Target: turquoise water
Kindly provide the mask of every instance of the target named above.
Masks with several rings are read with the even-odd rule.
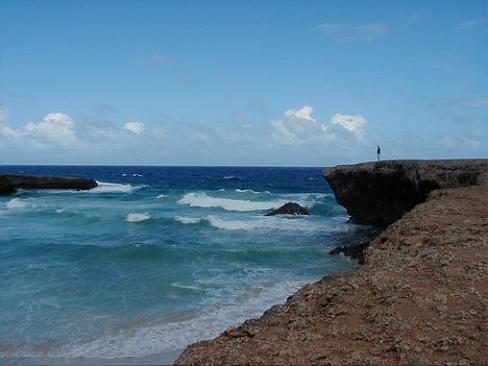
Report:
[[[120,167],[0,167],[0,172],[47,174],[78,174],[94,177],[101,185],[90,192],[58,191],[22,191],[14,196],[0,197],[0,357],[89,357],[107,359],[122,357],[141,357],[178,350],[193,342],[218,335],[223,330],[248,318],[259,316],[266,308],[283,301],[304,283],[316,280],[329,273],[352,270],[357,263],[341,256],[330,256],[328,252],[334,244],[363,233],[367,228],[349,223],[344,209],[337,204],[329,188],[316,168],[192,168]],[[309,208],[313,215],[306,217],[277,216],[264,218],[264,212],[292,200]]]

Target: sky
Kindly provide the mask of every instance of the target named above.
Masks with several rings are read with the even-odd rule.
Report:
[[[1,0],[0,5],[0,164],[218,165],[325,166],[375,160],[377,144],[381,146],[383,159],[486,158],[488,151],[488,0],[388,1],[237,0],[229,1],[69,0],[47,1]]]

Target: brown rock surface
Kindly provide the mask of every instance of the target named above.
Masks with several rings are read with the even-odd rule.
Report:
[[[304,287],[288,299],[286,304],[273,306],[258,319],[249,320],[235,328],[229,329],[213,340],[199,342],[188,347],[175,363],[180,364],[375,364],[486,364],[488,360],[488,187],[471,187],[436,191],[431,194],[426,202],[417,206],[376,238],[366,252],[365,264],[359,271],[324,278],[318,282]]]
[[[424,202],[428,194],[435,189],[455,188],[476,185],[488,185],[488,159],[472,159],[470,160],[396,160],[366,163],[351,165],[340,165],[333,168],[324,169],[323,175],[333,190],[339,204],[345,207],[350,215],[356,222],[384,227],[394,222],[420,202]]]

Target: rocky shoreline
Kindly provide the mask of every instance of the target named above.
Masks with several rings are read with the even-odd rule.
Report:
[[[95,180],[76,176],[39,176],[25,175],[3,174],[0,177],[0,195],[11,194],[15,193],[19,189],[63,189],[88,190],[97,187],[97,183]]]
[[[391,162],[336,168],[326,174],[336,174],[337,181],[330,184],[334,190],[344,189],[337,198],[359,222],[371,221],[379,226],[385,225],[397,215],[404,215],[379,235],[365,251],[363,266],[356,272],[326,277],[316,283],[305,286],[287,300],[285,304],[274,306],[257,319],[248,320],[241,325],[223,332],[219,337],[191,345],[178,357],[177,364],[423,364],[484,364],[488,359],[488,188],[486,184],[486,160],[471,161]],[[354,210],[361,205],[355,200],[342,200],[338,197],[357,187],[362,190],[361,182],[373,192],[366,190],[369,197],[360,202],[371,204],[376,196],[380,203],[370,209],[373,215],[365,216],[367,210]],[[413,197],[419,197],[419,192],[427,197],[411,206]],[[382,185],[380,176],[390,183]],[[395,202],[394,192],[400,194]],[[481,186],[466,187],[473,184]]]

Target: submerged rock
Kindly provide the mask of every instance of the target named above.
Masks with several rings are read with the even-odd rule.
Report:
[[[97,182],[94,180],[82,177],[72,176],[42,176],[20,175],[0,175],[0,194],[10,194],[15,193],[17,189],[64,189],[87,190],[97,187]]]
[[[309,211],[305,208],[296,203],[290,202],[288,202],[282,206],[277,209],[276,209],[265,214],[265,216],[282,215],[310,215]]]
[[[385,161],[352,165],[344,165],[324,170],[323,175],[334,192],[338,203],[346,208],[349,214],[355,222],[363,224],[370,224],[382,227],[390,224],[401,217],[419,203],[424,202],[431,191],[441,188],[454,188],[488,184],[488,160],[478,159],[480,160],[441,160],[419,161],[409,160]]]
[[[332,255],[337,255],[341,253],[345,255],[344,256],[353,258],[358,260],[359,264],[363,264],[365,256],[365,250],[369,247],[370,243],[369,241],[359,243],[350,245],[344,245],[338,246],[328,252]]]

